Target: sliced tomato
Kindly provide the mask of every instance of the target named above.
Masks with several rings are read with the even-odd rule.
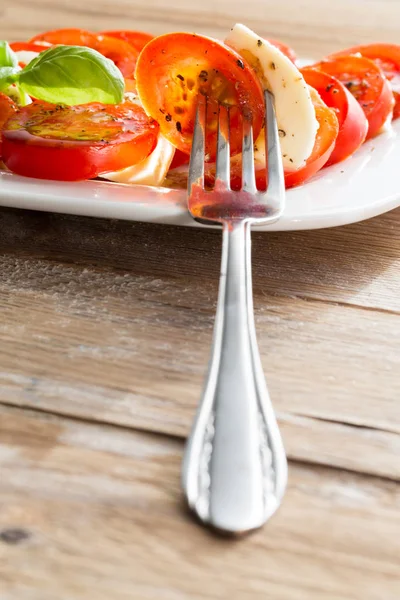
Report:
[[[295,51],[292,48],[280,41],[275,40],[266,38],[268,39],[266,40],[271,44],[276,47],[284,54],[294,63],[296,62],[297,58]]]
[[[0,131],[2,131],[6,122],[18,111],[18,107],[6,94],[0,93]],[[0,141],[0,159],[2,155],[2,149],[1,138]]]
[[[142,108],[133,103],[125,102],[119,105],[106,105],[98,103],[67,107],[40,102],[35,102],[23,108],[8,120],[2,134],[3,150],[3,160],[10,170],[23,176],[60,180],[80,180],[93,178],[104,172],[118,170],[137,163],[147,157],[156,145],[158,133],[158,125],[145,114]]]
[[[256,137],[262,127],[264,108],[263,93],[260,82],[250,66],[234,51],[222,43],[201,35],[185,33],[175,33],[160,36],[149,42],[144,48],[139,56],[135,73],[139,96],[146,112],[160,123],[161,132],[174,146],[186,154],[190,154],[194,125],[197,99],[199,94],[207,96],[209,100],[207,115],[206,152],[211,161],[216,155],[216,135],[218,115],[218,102],[230,107],[231,134],[230,138],[232,155],[241,151],[243,116],[252,121]]]
[[[395,100],[395,105],[393,111],[393,119],[400,117],[400,45],[383,43],[374,43],[365,45],[355,46],[331,55],[333,57],[359,53],[363,56],[372,60],[379,66],[391,84],[392,90]]]
[[[100,33],[103,35],[108,36],[116,38],[121,39],[131,44],[139,53],[144,47],[148,42],[154,38],[154,36],[145,32],[125,30],[117,30],[115,31],[104,31]]]
[[[44,42],[35,42],[37,43],[31,42],[13,42],[9,44],[11,48],[14,52],[26,51],[33,52],[37,52],[39,53],[49,48],[52,44]]]
[[[53,45],[61,44],[66,45],[86,46],[94,49],[113,61],[121,71],[124,76],[128,78],[132,77],[135,67],[138,53],[129,43],[124,40],[93,33],[82,29],[72,29],[62,29],[45,32],[33,37],[29,42],[47,42]]]
[[[359,103],[363,109],[368,121],[369,127],[367,135],[367,139],[376,135],[380,130],[393,110],[394,104],[394,97],[389,83],[381,69],[371,60],[361,56],[347,55],[327,59],[312,66],[335,77],[342,82]]]
[[[368,129],[368,122],[363,110],[358,102],[349,92],[344,85],[331,75],[311,68],[302,68],[301,72],[307,84],[316,89],[319,94],[326,105],[334,110],[338,119],[339,129],[334,148],[325,166],[339,162],[351,155],[358,149],[365,139]]]
[[[67,28],[65,29],[59,29],[47,31],[36,35],[28,41],[32,43],[48,43],[52,45],[58,44],[65,45],[78,45],[90,47],[96,38],[96,34],[79,28]]]

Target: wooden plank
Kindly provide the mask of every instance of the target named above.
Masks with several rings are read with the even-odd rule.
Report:
[[[165,399],[161,402],[156,399],[112,388],[89,386],[74,382],[62,382],[10,373],[7,375],[0,373],[0,382],[2,393],[1,404],[26,408],[33,408],[41,412],[62,415],[99,423],[111,423],[120,427],[151,431],[158,431],[180,437],[187,435],[195,407],[189,406],[187,416]],[[313,417],[309,417],[278,411],[278,418],[288,456],[292,459],[309,463],[339,467],[348,470],[380,476],[395,480],[400,480],[400,437],[398,433],[366,427],[360,427]]]
[[[236,21],[242,22],[255,29],[261,35],[280,38],[287,41],[304,54],[317,55],[362,42],[386,41],[398,43],[398,24],[400,17],[400,7],[398,3],[387,0],[351,0],[338,0],[327,9],[326,5],[316,0],[297,2],[282,0],[278,3],[273,0],[249,0],[245,3],[235,0],[206,0],[200,3],[184,3],[180,0],[170,0],[167,4],[162,0],[153,0],[150,11],[147,4],[139,0],[88,0],[84,4],[78,0],[56,3],[52,0],[14,0],[2,8],[0,31],[10,39],[25,39],[43,30],[64,27],[84,27],[90,29],[143,29],[156,33],[178,30],[197,31],[223,37]]]
[[[8,256],[0,265],[0,295],[2,306],[0,333],[1,390],[0,401],[75,416],[182,436],[187,434],[199,396],[206,366],[211,338],[217,278],[204,272],[198,277],[173,278],[161,274],[143,275],[145,259],[137,275],[131,265],[129,271],[61,264],[47,260]],[[400,423],[397,399],[400,395],[398,337],[398,316],[389,311],[373,311],[351,306],[266,294],[256,277],[256,316],[260,347],[272,397],[282,423],[287,447],[292,457],[397,478],[399,474],[398,456]],[[172,254],[175,242],[171,241],[166,257]]]
[[[280,233],[253,233],[253,264],[255,293],[261,300],[264,294],[283,295],[342,303],[400,313],[400,208],[377,218],[347,226],[321,230]],[[99,265],[103,267],[141,276],[192,282],[200,278],[208,300],[215,291],[219,273],[221,237],[219,232],[150,224],[78,217],[1,208],[0,213],[0,252],[18,257],[41,258],[53,261],[78,263],[85,266]],[[11,263],[3,277],[13,276],[13,267]],[[187,300],[184,293],[181,303]]]
[[[212,536],[187,518],[180,509],[179,470],[182,447],[179,442],[156,436],[63,420],[3,409],[1,447],[0,520],[2,600],[55,600],[98,600],[138,598],[142,600],[174,599],[215,600],[232,598],[290,600],[397,600],[399,594],[398,559],[400,548],[399,487],[389,481],[371,480],[359,475],[340,473],[334,470],[292,464],[288,492],[283,507],[264,529],[238,543]]]
[[[322,230],[279,233],[253,233],[253,261],[255,294],[261,301],[264,293],[315,299],[400,312],[400,209],[373,219],[348,226]],[[208,306],[215,293],[219,270],[221,236],[219,232],[167,226],[58,215],[0,208],[0,253],[10,253],[14,256],[42,258],[54,261],[78,263],[85,266],[96,264],[141,276],[192,282],[200,278],[203,290],[200,300]],[[14,268],[10,262],[5,275],[12,277]],[[188,293],[181,291],[181,304],[187,301]],[[164,293],[159,286],[154,295]],[[33,272],[28,279],[37,278]]]

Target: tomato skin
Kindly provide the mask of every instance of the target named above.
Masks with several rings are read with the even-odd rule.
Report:
[[[147,117],[142,109],[135,104],[125,102],[120,105],[106,105],[95,103],[70,107],[64,107],[43,102],[35,102],[23,108],[7,122],[2,134],[3,158],[6,165],[10,170],[20,175],[45,179],[73,181],[93,178],[104,172],[118,170],[134,164],[146,158],[154,148],[157,142],[158,126]]]
[[[6,123],[18,110],[18,108],[11,98],[5,94],[0,93],[0,131],[2,131]],[[2,155],[2,144],[0,138],[0,159]]]
[[[30,42],[36,43],[47,42],[53,45],[73,45],[89,47],[97,51],[113,61],[120,70],[124,77],[131,78],[135,68],[138,52],[129,43],[124,40],[93,33],[82,29],[71,28],[69,29],[62,29],[45,32],[31,38]]]
[[[296,53],[295,52],[292,48],[280,41],[275,40],[267,38],[267,41],[271,44],[276,47],[294,63],[296,63],[297,57]]]
[[[99,33],[105,36],[112,37],[123,40],[129,43],[136,49],[138,53],[143,49],[146,44],[154,38],[154,36],[145,32],[138,31],[122,30],[118,30],[114,31],[103,31]]]
[[[381,69],[371,60],[365,57],[349,55],[330,58],[311,66],[317,69],[329,74],[335,77],[344,84],[355,97],[363,109],[368,121],[369,127],[366,139],[373,137],[379,132],[389,116],[390,116],[394,106],[394,97],[389,83]]]
[[[364,45],[356,46],[332,54],[329,58],[335,58],[339,56],[348,55],[359,53],[363,56],[372,60],[379,66],[390,83],[395,100],[395,105],[393,111],[393,119],[400,117],[400,45],[384,43],[373,43]]]
[[[146,112],[159,122],[161,132],[174,146],[186,154],[190,154],[198,94],[208,95],[206,152],[211,162],[216,154],[216,134],[218,114],[218,101],[230,105],[231,137],[231,155],[241,151],[242,139],[241,129],[242,113],[246,112],[252,120],[255,138],[262,127],[264,111],[264,99],[261,84],[251,68],[236,52],[217,40],[195,34],[183,33],[161,35],[149,42],[144,48],[139,56],[135,73],[138,93]]]
[[[334,77],[316,69],[308,68],[304,68],[300,70],[307,84],[316,89],[320,96],[327,106],[335,110],[338,119],[339,129],[334,148],[325,166],[332,165],[345,159],[354,153],[361,145],[364,141],[366,137],[368,129],[368,122],[360,105],[357,101],[343,85]]]

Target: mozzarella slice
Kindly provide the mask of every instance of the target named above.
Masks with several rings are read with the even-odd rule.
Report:
[[[19,107],[28,105],[28,104],[32,103],[30,96],[23,91],[17,86],[14,83],[2,91],[11,98]]]
[[[155,148],[149,156],[138,164],[113,172],[103,173],[100,177],[116,182],[142,185],[157,186],[162,185],[167,173],[175,153],[175,147],[164,137],[160,134]]]
[[[15,53],[17,57],[19,63],[26,65],[28,64],[40,54],[38,53],[33,51],[21,50]]]
[[[253,68],[257,74],[264,88],[270,90],[274,96],[284,170],[294,170],[303,166],[313,149],[317,132],[319,126],[308,87],[298,69],[282,52],[248,28],[240,24],[236,24],[224,42],[238,52]],[[264,148],[264,132],[263,130],[255,144],[256,148]]]

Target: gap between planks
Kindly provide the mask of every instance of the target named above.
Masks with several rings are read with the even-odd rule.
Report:
[[[343,441],[347,438],[355,438],[352,426],[346,423],[337,423],[319,418],[305,417],[298,415],[281,415],[277,419],[289,446],[287,449],[289,461],[296,464],[321,465],[327,468],[349,472],[360,473],[383,480],[400,481],[400,470],[398,466],[398,457],[400,453],[400,436],[365,427],[356,427],[369,435],[370,446],[374,446],[375,455],[373,460],[369,463],[358,462],[349,460],[355,451],[357,444],[345,446],[346,450],[342,456],[339,450]],[[120,422],[112,422],[85,416],[78,416],[67,412],[58,412],[49,408],[18,404],[10,404],[5,401],[0,401],[0,416],[2,411],[14,411],[45,418],[52,418],[94,426],[119,430],[123,432],[140,432],[182,442],[186,438],[178,434],[169,433],[133,424],[128,425]],[[333,436],[337,436],[336,457],[334,448],[327,449],[325,441],[325,447],[316,445],[326,437],[326,430],[318,431],[319,423],[333,427]],[[304,435],[303,453],[299,452],[298,444],[293,445],[292,439],[299,427],[300,435]],[[310,437],[315,439],[314,454],[310,447],[307,451],[306,446],[310,444]],[[392,443],[385,449],[385,443],[392,438]],[[1,437],[1,417],[0,419],[0,439]],[[344,433],[342,440],[339,432]],[[374,436],[378,437],[374,445]]]

